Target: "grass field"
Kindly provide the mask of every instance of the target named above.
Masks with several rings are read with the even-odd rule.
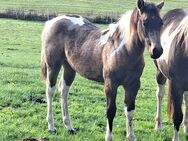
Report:
[[[57,133],[53,134],[48,133],[46,119],[46,109],[45,86],[44,82],[41,80],[40,67],[40,53],[41,47],[40,36],[44,23],[36,22],[31,22],[15,20],[0,19],[0,141],[19,141],[31,137],[38,139],[42,138],[46,138],[52,141],[103,141],[105,132],[106,121],[105,114],[105,97],[103,93],[103,85],[92,81],[87,80],[77,75],[76,79],[70,90],[69,103],[70,113],[73,125],[78,129],[77,135],[69,135],[62,123],[59,99],[59,94],[56,92],[54,96],[54,108],[55,124],[57,129]],[[155,122],[154,122],[156,107],[155,92],[156,88],[155,75],[155,68],[152,61],[149,57],[146,50],[145,57],[146,65],[141,80],[141,88],[139,91],[136,102],[136,110],[134,118],[134,125],[136,141],[170,141],[173,134],[173,124],[168,120],[166,112],[166,106],[167,96],[165,96],[163,106],[163,130],[159,132],[154,131]],[[114,141],[121,141],[125,140],[125,120],[123,108],[123,101],[124,93],[122,88],[119,87],[117,99],[117,111],[113,129]],[[5,1],[0,0],[0,7],[5,8],[5,5],[20,6],[22,2],[31,7],[38,6],[40,1],[29,1],[17,1],[19,0]],[[183,132],[181,126],[180,137],[180,141],[186,141],[188,140]],[[186,6],[188,2],[181,0],[182,3],[173,0],[168,3],[174,3]],[[55,8],[55,4],[46,1],[47,5],[51,5],[52,9]],[[56,2],[56,6],[60,8],[61,7],[60,0]],[[89,1],[80,1],[76,0],[72,2],[86,2],[93,6]],[[176,5],[168,6],[166,8],[175,7]],[[115,0],[111,0],[111,4],[115,3]],[[63,4],[68,3],[69,2],[65,0]],[[93,8],[90,7],[87,9],[91,10]],[[105,9],[111,9],[110,6]],[[130,5],[134,6],[131,1]],[[97,2],[102,3],[102,1]]]
[[[114,15],[122,13],[135,7],[136,0],[129,1],[127,0],[107,0],[103,1],[99,0],[62,0],[58,0],[54,1],[50,0],[0,0],[0,11],[3,11],[8,9],[21,10],[26,11],[30,10],[34,10],[38,12],[39,13],[44,13],[53,12],[60,14],[73,13],[77,13],[81,14],[85,16],[100,15]],[[164,11],[177,7],[188,7],[188,3],[187,0],[168,0],[166,2]],[[159,2],[162,0],[146,0],[149,1]]]

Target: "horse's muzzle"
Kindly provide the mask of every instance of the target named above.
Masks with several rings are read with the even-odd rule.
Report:
[[[154,48],[153,49],[153,50],[151,54],[151,58],[156,59],[157,59],[161,56],[163,52],[163,48],[161,47],[156,47]]]

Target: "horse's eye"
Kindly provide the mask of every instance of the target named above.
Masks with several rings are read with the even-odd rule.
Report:
[[[163,21],[161,19],[161,26],[163,26]]]
[[[146,26],[148,22],[148,20],[143,20],[143,25]]]

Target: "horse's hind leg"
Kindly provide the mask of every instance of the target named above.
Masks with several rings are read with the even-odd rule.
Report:
[[[157,89],[156,93],[157,101],[157,112],[155,120],[156,120],[155,130],[160,130],[162,127],[162,100],[165,93],[165,85],[166,79],[164,75],[157,69],[156,79],[157,81]]]
[[[53,94],[55,90],[55,87],[58,74],[61,67],[61,65],[59,64],[57,65],[55,66],[57,67],[53,67],[49,65],[48,64],[47,71],[46,87],[47,106],[47,115],[46,119],[48,123],[48,129],[50,132],[54,132],[56,130],[54,125],[54,121],[52,107]]]
[[[59,89],[61,96],[61,101],[62,115],[63,121],[66,127],[70,133],[74,133],[75,130],[74,129],[72,126],[70,119],[68,108],[68,95],[70,86],[72,83],[75,77],[75,72],[70,66],[67,62],[64,62],[63,65],[64,71],[62,75],[62,77],[59,84]]]
[[[183,122],[184,124],[184,132],[187,133],[188,133],[188,91],[186,91],[185,93],[184,91],[184,95],[185,109]]]

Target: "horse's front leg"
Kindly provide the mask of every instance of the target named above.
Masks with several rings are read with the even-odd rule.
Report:
[[[187,133],[188,133],[188,91],[186,91],[185,93],[184,91],[184,95],[185,109],[183,122],[184,124],[184,132]]]
[[[140,87],[140,80],[138,79],[136,80],[130,84],[124,86],[125,92],[125,97],[124,101],[125,105],[124,110],[125,108],[126,123],[127,133],[127,137],[129,141],[134,141],[134,137],[133,122],[133,116],[135,108],[135,101],[137,93]]]
[[[106,133],[105,140],[108,141],[112,141],[112,132],[113,124],[113,120],[115,116],[116,110],[116,101],[117,87],[113,82],[113,81],[108,78],[106,80],[105,78],[104,91],[106,95],[107,109],[107,122]]]
[[[173,114],[173,118],[174,128],[174,133],[172,141],[179,141],[179,132],[180,124],[182,123],[183,117],[183,113],[181,108],[182,104],[183,97],[183,93],[180,87],[182,86],[178,86],[179,84],[178,82],[170,81],[169,82],[169,93],[172,98],[172,102],[170,103],[168,103],[168,105],[172,105],[173,103],[173,111],[170,111],[172,112],[168,114],[174,113]]]
[[[158,70],[157,71],[156,77],[157,83],[157,89],[156,93],[157,101],[157,112],[155,120],[156,120],[155,130],[160,130],[162,127],[162,102],[165,92],[165,85],[166,79],[164,75]]]

